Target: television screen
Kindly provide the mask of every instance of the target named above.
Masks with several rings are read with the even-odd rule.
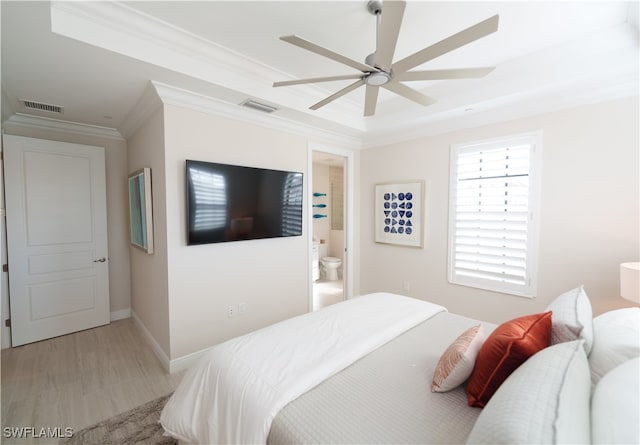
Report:
[[[188,245],[267,238],[296,236],[302,235],[303,173],[265,169],[209,162],[186,160],[187,217]]]

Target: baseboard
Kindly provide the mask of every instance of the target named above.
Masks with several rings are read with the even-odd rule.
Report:
[[[199,360],[202,356],[206,354],[210,351],[212,347],[210,347],[186,355],[169,361],[169,372],[172,374],[181,371],[190,367]]]
[[[110,321],[115,321],[131,317],[131,310],[132,309],[129,308],[125,309],[116,311],[112,311],[110,314]]]
[[[138,326],[146,341],[152,349],[157,358],[159,359],[164,369],[170,374],[172,374],[189,368],[212,348],[206,348],[202,350],[171,360],[155,339],[135,312],[135,311],[130,310],[130,315],[136,325]]]
[[[131,316],[135,323],[138,327],[142,333],[145,339],[152,349],[157,358],[159,359],[163,367],[166,371],[170,373],[175,372],[170,370],[170,361],[168,357],[165,352],[152,335],[141,320],[134,311],[131,311]]]

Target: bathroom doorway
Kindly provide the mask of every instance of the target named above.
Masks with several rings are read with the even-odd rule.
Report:
[[[312,286],[312,310],[316,310],[344,300],[347,296],[345,289],[345,283],[348,279],[348,258],[346,221],[347,211],[347,157],[330,152],[320,151],[312,151],[311,187],[311,217],[310,221],[312,238],[311,254]]]

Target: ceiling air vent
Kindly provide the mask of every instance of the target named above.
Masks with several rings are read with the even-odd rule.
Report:
[[[271,113],[277,110],[277,108],[272,106],[261,103],[258,102],[250,99],[248,99],[239,104],[242,106],[263,112],[267,113]]]
[[[51,113],[58,114],[62,114],[63,110],[62,106],[47,104],[29,100],[22,100],[27,110],[46,112]]]

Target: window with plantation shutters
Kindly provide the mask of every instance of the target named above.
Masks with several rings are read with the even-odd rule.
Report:
[[[449,279],[452,283],[523,296],[534,296],[536,271],[538,160],[540,156],[540,133],[534,133],[495,140],[451,146],[450,218],[449,227]]]

